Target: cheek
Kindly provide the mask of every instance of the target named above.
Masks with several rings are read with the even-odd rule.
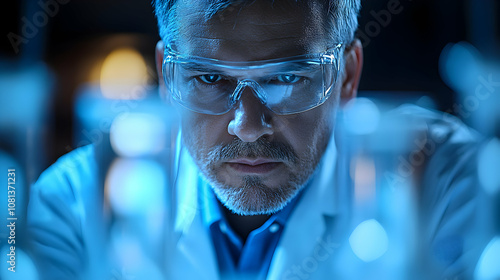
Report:
[[[222,116],[213,116],[188,112],[184,112],[182,116],[182,126],[184,142],[188,147],[193,148],[192,152],[200,153],[200,152],[205,154],[213,147],[219,144],[227,142],[231,138],[227,131],[227,127],[228,121]]]
[[[294,149],[299,156],[304,155],[310,156],[311,152],[322,152],[325,148],[333,129],[333,125],[332,108],[326,106],[322,108],[321,107],[327,103],[315,109],[303,113],[288,117],[282,121],[281,130],[284,138]]]

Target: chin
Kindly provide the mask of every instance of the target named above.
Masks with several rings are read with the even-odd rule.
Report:
[[[216,182],[210,182],[211,185],[217,197],[221,203],[235,214],[244,215],[269,215],[277,212],[284,208],[298,193],[301,189],[301,185],[292,182],[274,187],[270,187],[262,183],[260,178],[256,176],[244,176],[242,185],[236,186],[232,186]]]

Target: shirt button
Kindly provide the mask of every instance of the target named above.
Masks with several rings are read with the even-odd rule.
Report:
[[[273,224],[269,227],[269,231],[272,233],[274,233],[278,231],[280,227],[278,224],[275,223]]]

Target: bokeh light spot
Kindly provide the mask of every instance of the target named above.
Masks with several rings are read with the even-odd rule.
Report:
[[[475,278],[480,280],[485,279],[500,279],[500,237],[495,237],[487,246],[483,252],[478,262],[475,273]]]
[[[357,257],[366,262],[370,262],[375,260],[379,258],[384,255],[388,248],[388,243],[389,243],[387,234],[384,228],[374,219],[370,219],[363,222],[358,225],[352,233],[349,238],[349,242],[353,252]]]
[[[117,159],[112,164],[107,175],[105,183],[106,193],[112,209],[117,213],[126,216],[132,216],[156,212],[164,206],[166,182],[166,175],[160,164],[152,160],[126,159]]]
[[[478,176],[481,184],[483,188],[487,193],[492,195],[500,191],[500,174],[499,170],[500,162],[500,140],[494,138],[484,147],[479,156],[478,167]]]
[[[345,105],[344,110],[344,120],[345,126],[351,133],[356,134],[362,135],[367,134],[374,132],[377,128],[380,120],[380,111],[374,102],[366,98],[357,98],[350,101]]]
[[[103,96],[110,99],[139,99],[144,97],[145,93],[144,89],[147,84],[148,76],[147,65],[142,55],[135,50],[128,48],[122,48],[114,51],[106,57],[102,65],[100,76],[100,85]]]
[[[134,157],[154,154],[160,151],[164,148],[167,135],[167,129],[165,123],[158,117],[153,115],[140,113],[129,113],[117,116],[111,125],[110,136],[110,140],[112,148],[118,155],[126,157]]]

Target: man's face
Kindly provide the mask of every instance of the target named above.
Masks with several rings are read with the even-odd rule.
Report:
[[[338,88],[323,105],[305,112],[289,115],[278,115],[269,110],[258,100],[251,88],[245,88],[239,101],[232,110],[222,115],[210,115],[197,113],[181,107],[182,119],[183,141],[204,175],[209,181],[220,201],[233,212],[244,215],[269,214],[277,211],[284,207],[304,185],[312,174],[325,150],[333,128],[333,116],[338,104]],[[285,4],[280,1],[256,1],[246,6],[231,6],[206,21],[205,16],[206,7],[198,1],[184,1],[180,0],[177,7],[179,28],[179,35],[174,47],[181,54],[192,55],[228,61],[252,61],[287,57],[304,54],[323,52],[337,43],[329,40],[324,28],[324,10],[321,5],[297,3]]]

